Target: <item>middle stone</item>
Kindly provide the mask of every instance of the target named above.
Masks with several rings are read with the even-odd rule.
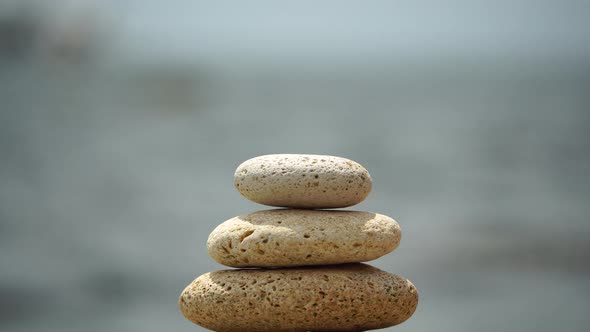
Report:
[[[317,265],[365,262],[378,258],[394,250],[399,244],[401,237],[400,225],[391,218],[381,214],[355,211],[332,211],[277,209],[260,211],[232,218],[219,225],[210,235],[207,242],[209,255],[220,264],[232,267],[283,267],[309,265]]]

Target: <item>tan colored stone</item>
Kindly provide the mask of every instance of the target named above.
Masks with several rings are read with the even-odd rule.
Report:
[[[371,261],[390,252],[398,246],[401,238],[401,232],[398,222],[382,214],[356,211],[275,209],[259,211],[229,219],[213,230],[208,239],[207,244],[209,255],[221,264],[234,267],[279,267],[336,264]]]
[[[358,204],[366,198],[372,187],[372,180],[367,170],[359,164],[351,160],[339,157],[319,155],[291,154],[276,154],[256,157],[242,163],[234,173],[234,183],[238,191],[245,197],[257,203],[273,206],[310,209],[317,208],[340,208]]]
[[[282,332],[327,331],[362,331],[383,328],[399,324],[409,318],[415,311],[418,301],[418,291],[409,280],[364,264],[348,264],[325,267],[314,267],[262,270],[258,269],[228,270],[206,273],[195,280],[180,294],[179,305],[185,317],[195,323],[208,329],[221,332],[266,331]]]

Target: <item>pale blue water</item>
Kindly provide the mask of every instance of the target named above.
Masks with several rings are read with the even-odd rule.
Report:
[[[175,303],[183,286],[202,273],[223,268],[206,255],[206,238],[216,225],[233,216],[265,207],[244,200],[232,186],[233,171],[240,162],[257,155],[282,152],[331,154],[354,159],[368,168],[376,185],[369,198],[354,208],[392,215],[402,226],[403,242],[396,251],[370,264],[413,280],[420,292],[420,304],[414,318],[390,331],[587,331],[590,302],[589,221],[590,67],[584,64],[534,64],[493,61],[479,66],[461,62],[355,67],[335,66],[325,71],[306,67],[236,67],[227,70],[203,67],[94,67],[45,66],[39,63],[4,66],[0,81],[2,96],[0,125],[0,329],[8,331],[202,331],[182,317]]]

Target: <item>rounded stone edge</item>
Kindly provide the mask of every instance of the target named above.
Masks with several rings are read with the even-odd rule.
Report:
[[[235,332],[242,331],[246,328],[256,328],[256,331],[266,332],[275,331],[292,331],[296,332],[315,331],[364,331],[385,328],[401,324],[413,316],[417,309],[419,302],[419,293],[415,285],[408,278],[384,271],[365,264],[343,264],[324,268],[310,267],[266,270],[252,269],[223,270],[206,273],[198,277],[186,286],[179,296],[178,305],[184,317],[190,321],[200,326],[217,331]],[[286,270],[292,270],[296,272],[301,272],[301,270],[316,271],[314,280],[321,284],[323,278],[334,277],[323,270],[338,269],[343,266],[359,266],[358,275],[373,271],[377,279],[390,279],[382,284],[385,289],[384,293],[378,291],[380,301],[384,301],[388,294],[393,297],[394,306],[390,308],[396,310],[383,312],[385,317],[377,316],[378,321],[365,322],[363,328],[330,329],[293,326],[288,326],[283,329],[277,328],[277,323],[268,328],[260,328],[260,326],[248,326],[248,322],[241,322],[238,327],[223,327],[218,323],[224,320],[224,315],[237,319],[244,319],[244,315],[249,316],[249,312],[235,312],[236,302],[253,300],[245,293],[242,297],[240,288],[244,283],[244,278],[215,286],[211,280],[220,280],[219,276],[211,278],[217,274],[231,274],[236,280],[239,273],[257,273],[260,278],[258,285],[268,286],[268,282],[266,272],[270,272],[272,278],[277,278],[271,274]],[[205,303],[197,303],[204,298],[208,301],[215,301],[219,305],[227,305],[227,307],[213,308]],[[276,320],[275,313],[263,310],[263,317],[257,317],[271,321]],[[372,279],[368,278],[364,289],[373,288]],[[331,293],[329,286],[327,295],[339,297],[336,293]],[[329,310],[323,314],[339,309],[322,308],[321,310]],[[300,273],[298,278],[291,278],[290,280],[302,280]],[[287,315],[293,311],[288,309],[283,314]],[[293,293],[287,296],[293,299]],[[294,291],[301,288],[293,287]],[[379,304],[375,309],[382,308]],[[210,288],[216,288],[212,293]],[[304,280],[308,284],[311,280]],[[372,312],[371,308],[365,312]],[[214,315],[219,317],[211,319]],[[321,286],[319,293],[322,294]]]
[[[234,187],[242,196],[251,201],[259,204],[276,207],[294,208],[303,209],[330,209],[351,207],[360,203],[365,200],[373,189],[373,183],[372,178],[368,170],[361,164],[351,159],[343,157],[329,155],[307,154],[268,154],[254,157],[246,160],[238,165],[234,173],[233,180]],[[345,201],[347,202],[342,201],[338,203],[325,203],[320,201],[320,203],[314,203],[318,200],[313,200],[310,202],[301,202],[297,203],[291,202],[285,202],[282,198],[277,203],[264,198],[256,197],[258,193],[247,193],[249,189],[240,188],[244,183],[240,181],[240,173],[245,169],[260,160],[275,158],[279,158],[282,156],[304,159],[305,158],[320,158],[335,159],[355,167],[359,169],[367,177],[362,179],[362,183],[364,190],[360,191],[358,197],[350,198]],[[314,181],[309,184],[314,185]]]
[[[217,262],[225,266],[238,268],[261,267],[265,268],[274,267],[289,267],[331,265],[367,262],[380,258],[394,251],[401,244],[402,232],[399,223],[389,216],[377,213],[362,211],[340,210],[310,210],[275,209],[271,210],[261,210],[231,218],[218,225],[209,235],[207,242],[208,255]],[[337,241],[335,237],[326,239],[325,231],[330,229],[330,225],[319,221],[314,225],[314,229],[304,229],[286,234],[277,235],[272,233],[276,223],[286,222],[281,216],[275,220],[269,220],[268,224],[252,224],[248,217],[255,215],[273,214],[274,213],[289,213],[293,219],[300,213],[307,216],[316,214],[325,216],[336,215],[345,215],[354,213],[374,215],[360,229],[365,235],[354,234],[350,237],[343,233],[341,240]],[[319,250],[325,250],[331,253],[320,253],[319,258],[315,254]],[[348,254],[360,250],[354,255]]]

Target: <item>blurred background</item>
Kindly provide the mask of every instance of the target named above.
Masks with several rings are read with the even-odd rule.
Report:
[[[370,264],[413,280],[420,292],[420,304],[413,318],[390,331],[587,331],[590,320],[590,87],[590,3],[586,1],[306,1],[129,1],[1,0],[0,11],[0,331],[205,331],[184,319],[177,307],[178,294],[197,275],[223,268],[206,255],[207,234],[229,217],[265,208],[245,200],[232,186],[233,171],[244,160],[267,153],[310,153],[343,156],[359,162],[371,172],[375,188],[367,200],[354,208],[392,215],[402,226],[403,240],[398,250]]]

